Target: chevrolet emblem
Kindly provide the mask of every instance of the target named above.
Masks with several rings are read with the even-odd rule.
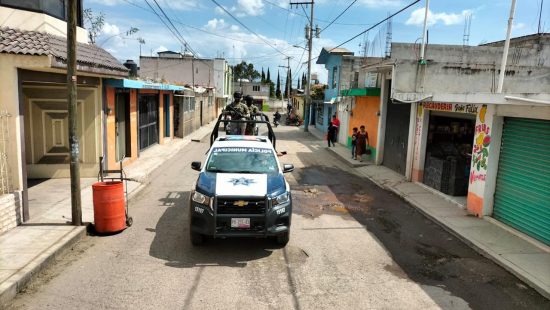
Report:
[[[249,204],[248,203],[247,201],[239,200],[241,201],[236,201],[232,204],[235,206],[243,207]]]

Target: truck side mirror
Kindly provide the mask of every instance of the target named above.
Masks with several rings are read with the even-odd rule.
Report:
[[[293,172],[292,171],[294,170],[294,166],[291,164],[284,164],[283,167],[283,173]]]
[[[201,162],[199,161],[195,161],[191,163],[191,167],[193,170],[200,171],[201,169]]]

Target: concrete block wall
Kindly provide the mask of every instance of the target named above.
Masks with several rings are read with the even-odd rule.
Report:
[[[17,194],[8,194],[0,196],[0,235],[22,223],[22,212],[19,200]]]

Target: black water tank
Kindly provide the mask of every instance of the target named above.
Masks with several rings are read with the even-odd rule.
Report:
[[[136,77],[137,75],[137,70],[138,68],[136,63],[132,60],[127,60],[123,65],[130,70],[130,77]]]

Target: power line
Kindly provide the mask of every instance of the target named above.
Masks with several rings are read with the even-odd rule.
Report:
[[[283,7],[278,4],[268,0],[263,0],[263,1],[272,5],[282,10],[284,10],[290,13],[291,14],[304,17],[308,17],[307,16],[299,13],[297,13],[287,8]],[[361,23],[337,23],[333,23],[339,25],[356,26],[360,26],[369,25],[371,24]],[[322,19],[316,18],[314,18],[314,22],[315,21],[326,23],[329,23],[330,21]]]
[[[357,2],[357,0],[355,0],[347,6],[339,15],[332,20],[329,24],[319,31],[319,35],[321,33],[328,28],[346,12],[351,6]]]
[[[157,0],[153,0],[164,16],[168,21],[170,24],[180,37],[181,39],[185,44],[186,49],[189,49],[194,56],[196,56],[197,53],[193,50],[189,44],[184,38],[179,31],[174,25],[170,18],[167,15],[160,5],[158,4]]]
[[[404,11],[419,2],[420,2],[420,0],[416,0],[398,11],[390,15],[386,18],[382,20],[365,30],[356,35],[349,39],[332,48],[331,47],[331,51],[353,40],[367,32],[378,26],[394,16]]]
[[[243,23],[226,9],[226,8],[221,5],[215,0],[210,0],[214,3],[220,8],[227,14],[242,26],[250,32],[255,35],[263,41],[269,46],[273,48],[273,49],[277,51],[285,57],[289,56],[287,55],[274,46],[268,41],[256,33]]]

